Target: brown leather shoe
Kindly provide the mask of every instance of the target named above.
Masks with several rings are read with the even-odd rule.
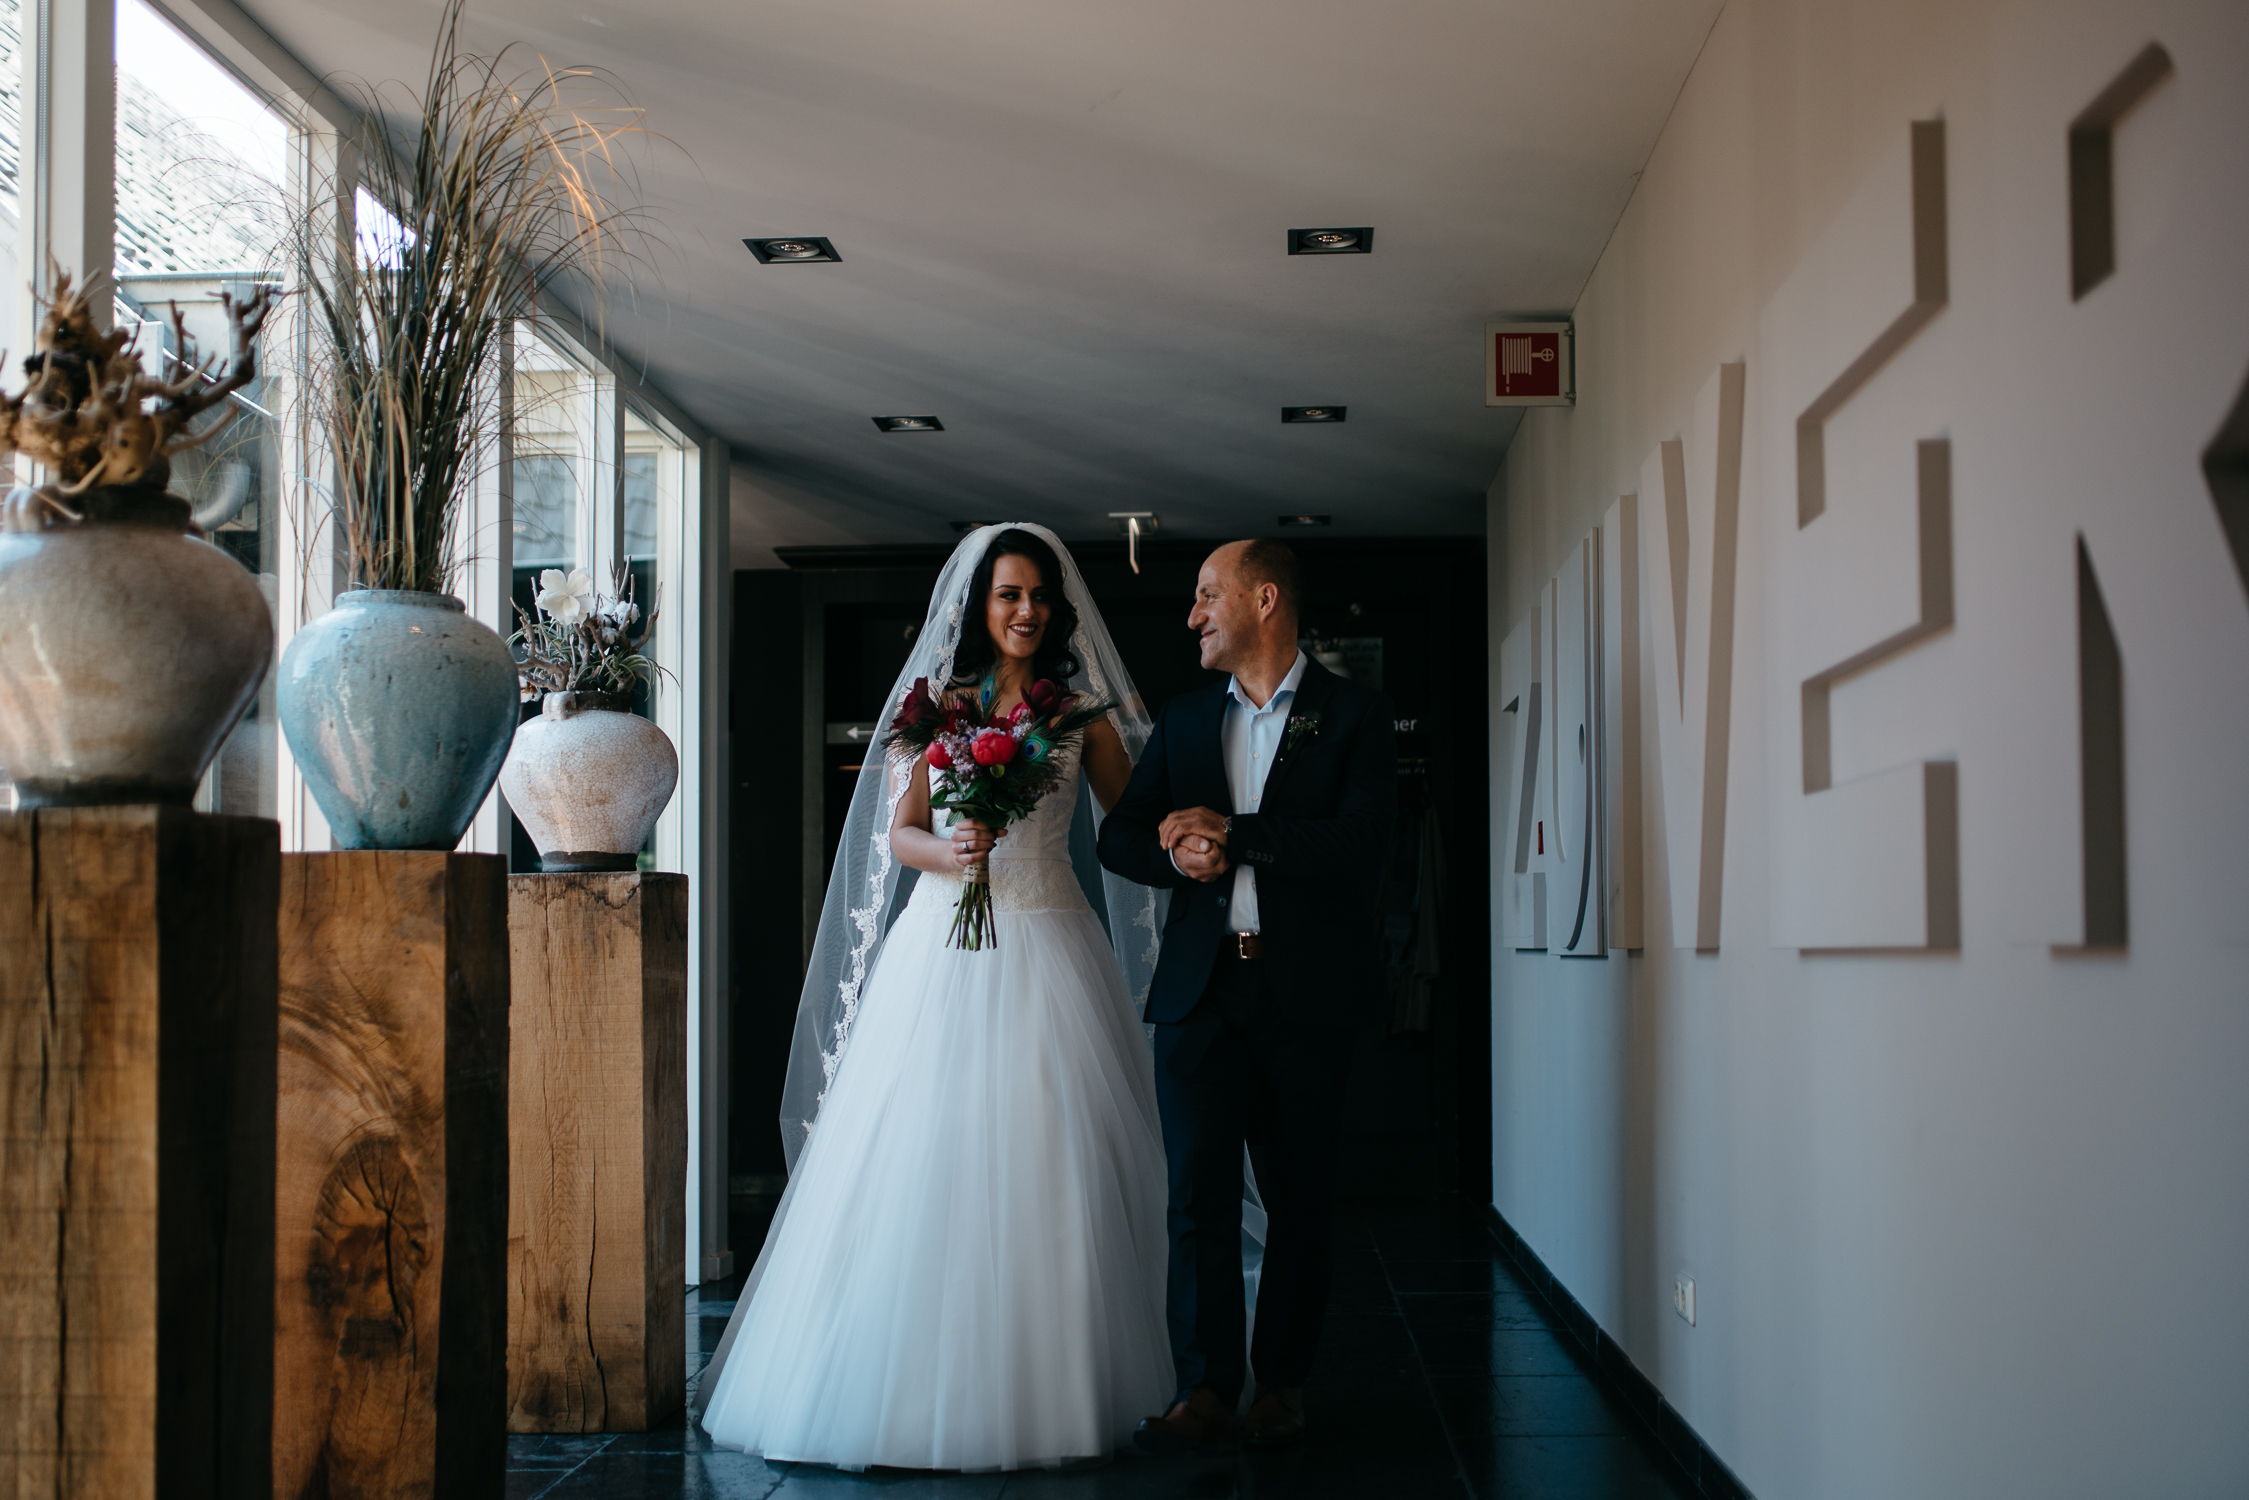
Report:
[[[1143,1452],[1165,1455],[1202,1451],[1230,1445],[1238,1440],[1240,1425],[1232,1406],[1208,1388],[1197,1388],[1162,1415],[1144,1418],[1134,1433],[1134,1445]]]
[[[1260,1390],[1241,1426],[1246,1441],[1256,1447],[1274,1447],[1301,1441],[1305,1434],[1303,1394],[1301,1388],[1270,1388]]]

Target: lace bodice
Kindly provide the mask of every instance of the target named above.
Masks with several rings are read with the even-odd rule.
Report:
[[[1075,737],[1058,751],[1061,780],[1029,818],[1013,823],[991,853],[991,881],[996,911],[1090,910],[1069,855],[1069,837],[1079,797],[1081,741]],[[923,872],[911,901],[940,900],[948,906],[959,897],[960,875]],[[956,821],[949,809],[934,815],[933,830],[944,835]]]

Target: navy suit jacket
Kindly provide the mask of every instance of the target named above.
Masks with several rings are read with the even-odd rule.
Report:
[[[1229,860],[1254,870],[1268,972],[1297,1022],[1312,1026],[1353,1026],[1381,992],[1381,956],[1376,898],[1396,803],[1395,715],[1390,699],[1307,661],[1257,813],[1236,816],[1228,843]],[[1206,885],[1179,873],[1158,841],[1157,827],[1171,811],[1199,806],[1234,813],[1219,734],[1229,695],[1224,681],[1175,698],[1162,709],[1126,790],[1101,829],[1097,853],[1104,867],[1133,881],[1174,892],[1145,1019],[1156,1024],[1181,1020],[1198,1004],[1227,931],[1233,871]]]

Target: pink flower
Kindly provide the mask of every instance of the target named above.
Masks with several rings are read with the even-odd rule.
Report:
[[[971,754],[977,763],[984,766],[1005,765],[1016,757],[1018,746],[1017,741],[1003,730],[984,730],[976,735],[971,743]]]
[[[953,768],[954,762],[951,752],[942,740],[935,740],[930,744],[925,754],[926,762],[933,768],[939,770],[949,770]]]

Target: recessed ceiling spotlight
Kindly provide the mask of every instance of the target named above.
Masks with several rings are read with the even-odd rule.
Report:
[[[1301,514],[1299,515],[1282,515],[1277,518],[1278,525],[1285,527],[1326,527],[1332,523],[1332,516],[1328,514]]]
[[[1372,227],[1346,228],[1293,229],[1288,232],[1288,255],[1321,254],[1358,254],[1371,253]]]
[[[886,433],[899,432],[928,432],[944,430],[942,422],[935,416],[878,416],[871,418],[879,430]]]
[[[1303,407],[1285,407],[1281,409],[1281,419],[1284,424],[1305,423],[1340,423],[1345,421],[1347,408],[1343,406],[1307,406]]]
[[[761,264],[805,262],[840,262],[840,256],[828,238],[819,236],[790,236],[771,238],[745,238],[744,243]]]

